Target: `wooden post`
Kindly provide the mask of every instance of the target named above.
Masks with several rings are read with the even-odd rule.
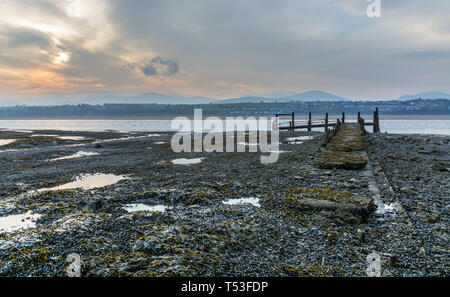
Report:
[[[379,118],[379,111],[377,106],[375,113],[376,111],[376,123],[373,124],[376,125],[376,133],[380,133]]]
[[[361,118],[360,113],[359,111],[358,113],[358,122],[359,122]]]
[[[339,119],[337,119],[336,122],[336,124],[333,130],[333,136],[335,136],[340,129],[341,125],[341,123]]]
[[[377,133],[377,126],[376,128],[377,124],[376,126],[377,118],[376,120],[377,116],[377,112],[375,111],[374,110],[373,119],[373,133]]]
[[[311,131],[312,129],[311,124],[312,126],[312,114],[313,113],[309,112],[308,128],[308,131]]]
[[[345,121],[345,114],[343,111],[342,116],[342,122],[344,125]]]
[[[295,114],[296,113],[292,112],[292,131],[295,131]]]
[[[326,113],[325,122],[325,132],[329,131],[328,130],[328,113]]]

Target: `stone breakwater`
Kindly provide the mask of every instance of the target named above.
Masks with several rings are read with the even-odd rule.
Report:
[[[280,149],[284,151],[276,164],[261,165],[259,153],[173,153],[170,147],[171,133],[138,134],[37,131],[32,133],[48,136],[31,137],[31,133],[17,133],[1,131],[0,138],[16,140],[0,147],[0,219],[17,228],[0,231],[0,276],[66,276],[67,256],[75,252],[81,258],[81,276],[366,276],[367,256],[375,251],[381,258],[381,273],[385,276],[448,276],[450,247],[448,239],[449,221],[449,137],[410,135],[367,135],[363,144],[367,162],[364,167],[317,166],[317,152],[323,149],[324,133],[281,132]],[[51,191],[39,191],[73,183],[84,176],[99,175],[126,177],[92,187]],[[335,142],[325,149],[330,152],[353,153],[342,143]],[[199,163],[186,164],[172,161],[182,159],[201,159]],[[298,143],[287,140],[304,136],[305,141]],[[65,158],[81,151],[86,153],[77,158]],[[23,221],[14,222],[24,214]],[[56,136],[83,136],[61,138]]]

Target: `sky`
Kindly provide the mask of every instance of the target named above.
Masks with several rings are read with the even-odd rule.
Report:
[[[242,96],[320,90],[356,100],[394,99],[402,95],[428,91],[450,92],[450,1],[436,0],[380,0],[381,16],[370,18],[367,14],[368,0],[132,0],[0,0],[0,98],[34,98],[38,101],[51,96],[67,97],[110,94],[131,95],[147,92],[175,93],[187,96],[202,96],[222,99]]]

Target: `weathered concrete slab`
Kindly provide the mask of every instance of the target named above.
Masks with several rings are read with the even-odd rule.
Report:
[[[285,207],[292,208],[298,210],[306,210],[311,209],[317,211],[325,210],[330,211],[347,212],[356,215],[366,216],[373,212],[376,208],[372,197],[361,195],[355,195],[346,191],[337,191],[327,187],[305,187],[301,188],[297,188],[289,190],[286,192],[283,198]]]
[[[335,137],[333,137],[327,146],[328,150],[335,151],[363,151],[367,149],[368,145],[368,140],[364,137],[363,133],[360,128],[359,124],[355,124],[343,124],[338,132]]]
[[[318,152],[315,157],[314,161],[314,165],[319,168],[324,169],[351,169],[355,170],[362,169],[367,165],[368,160],[366,152],[354,152],[334,151],[330,151],[326,151]]]
[[[344,203],[340,203],[329,201],[317,199],[306,198],[298,202],[300,203],[297,205],[302,208],[312,208],[320,210],[338,211],[343,212],[348,212],[348,213],[360,215],[364,217],[370,214],[377,207],[373,203],[373,199],[367,199],[364,204]]]
[[[314,161],[314,165],[319,168],[330,169],[334,168],[337,169],[351,169],[355,170],[364,168],[368,161],[366,150],[368,146],[368,141],[363,134],[363,132],[358,124],[342,124],[337,133],[327,144],[326,149],[317,153]]]

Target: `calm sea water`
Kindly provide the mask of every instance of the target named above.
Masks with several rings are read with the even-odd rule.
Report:
[[[137,132],[135,131],[150,132],[176,131],[179,129],[171,129],[172,120],[150,119],[104,119],[100,120],[90,119],[72,119],[68,120],[54,119],[34,119],[32,120],[0,120],[0,129],[13,130],[53,130],[76,131],[98,131],[113,130],[123,132]],[[450,120],[436,119],[437,120],[432,119],[397,119],[381,120],[380,125],[381,131],[390,133],[421,134],[433,134],[450,135]],[[321,127],[313,130],[322,131]],[[371,127],[366,128],[371,132]]]

